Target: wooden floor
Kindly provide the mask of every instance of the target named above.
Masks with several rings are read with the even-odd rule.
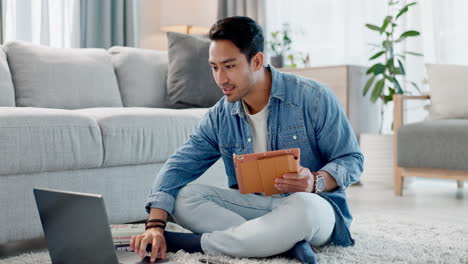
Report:
[[[399,197],[395,196],[392,187],[373,182],[367,184],[364,182],[362,186],[351,186],[347,191],[349,203],[353,214],[365,213],[370,211],[385,214],[396,214],[407,219],[412,219],[416,222],[462,225],[468,228],[468,187],[467,183],[463,189],[458,189],[457,184],[455,180],[446,180],[415,178],[411,177],[412,181],[405,186],[403,192],[403,196]]]

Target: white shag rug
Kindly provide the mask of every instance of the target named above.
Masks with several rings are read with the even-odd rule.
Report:
[[[317,254],[319,263],[419,263],[457,263],[468,264],[468,226],[458,226],[438,224],[422,224],[415,221],[405,220],[404,216],[386,216],[374,214],[355,216],[352,228],[352,232],[356,242],[355,246],[346,248],[330,246],[314,249]],[[226,257],[212,257],[199,254],[190,254],[180,251],[174,254],[169,253],[167,258],[185,264],[198,264],[203,263],[200,259],[206,259],[215,264],[231,264],[235,263],[256,264],[290,264],[298,262],[281,258],[267,259],[238,259]],[[27,253],[21,255],[0,260],[0,264],[51,264],[48,252],[44,250],[39,252]],[[172,226],[172,230],[181,230],[176,226]]]

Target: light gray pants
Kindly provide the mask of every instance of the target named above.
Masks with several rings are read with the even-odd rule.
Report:
[[[311,193],[295,193],[287,197],[277,196],[265,196],[253,194],[241,194],[236,190],[219,188],[207,185],[191,184],[181,189],[177,197],[173,217],[179,225],[196,233],[202,234],[201,243],[202,249],[206,254],[215,256],[222,255],[237,257],[263,257],[275,255],[286,251],[293,247],[298,241],[306,240],[313,246],[320,246],[328,242],[332,234],[335,222],[335,217],[333,209],[327,201],[318,195]]]

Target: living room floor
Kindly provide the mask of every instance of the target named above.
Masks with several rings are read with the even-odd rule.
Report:
[[[364,178],[363,185],[353,185],[347,190],[348,198],[353,215],[380,215],[384,216],[393,215],[391,216],[400,215],[402,219],[408,222],[416,224],[456,225],[468,230],[468,181],[464,189],[457,189],[456,181],[415,178],[413,178],[406,186],[401,197],[394,196],[393,187],[377,182],[366,182]],[[36,240],[25,243],[16,243],[7,247],[0,248],[0,259],[39,249],[45,246],[44,242],[40,240]]]
[[[405,184],[403,191],[403,196],[395,196],[392,187],[387,185],[376,182],[371,182],[367,183],[364,181],[362,185],[355,185],[350,187],[347,191],[351,212],[355,215],[364,214],[367,212],[377,213],[381,211],[383,215],[401,215],[401,217],[414,223],[459,225],[468,228],[468,181],[463,189],[458,189],[455,180],[445,180],[410,177]]]

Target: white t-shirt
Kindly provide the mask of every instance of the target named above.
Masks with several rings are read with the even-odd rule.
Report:
[[[266,152],[267,150],[267,112],[269,103],[259,112],[253,115],[249,113],[247,106],[243,100],[242,101],[243,107],[245,111],[248,121],[252,131],[253,143],[253,150],[255,153],[260,152]]]

